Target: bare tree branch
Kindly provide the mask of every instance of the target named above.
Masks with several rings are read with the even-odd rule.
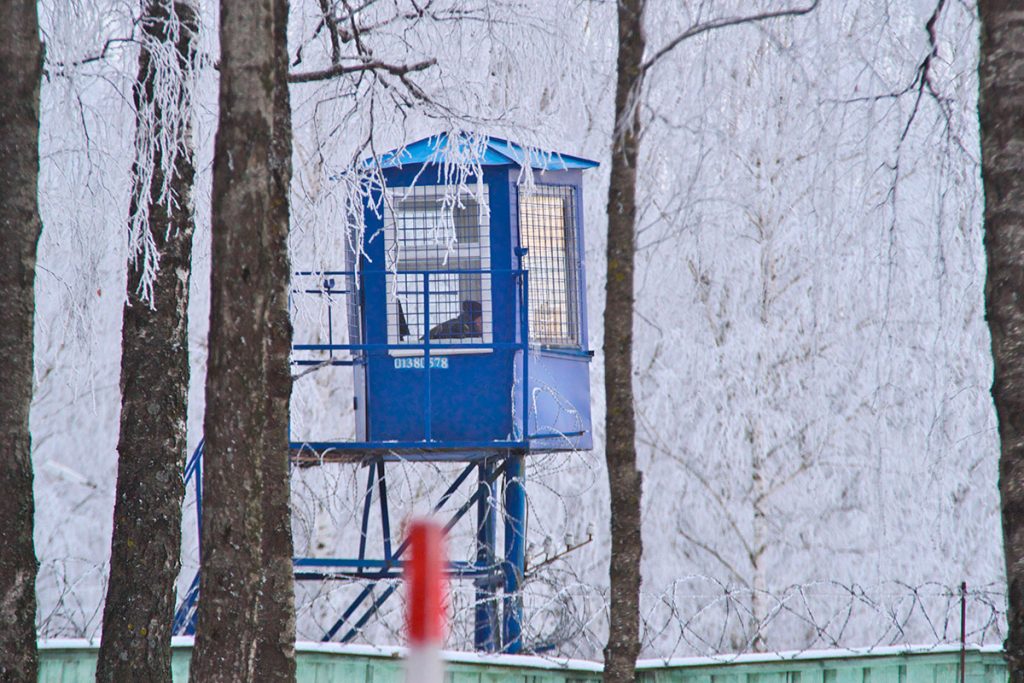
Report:
[[[662,58],[688,39],[713,30],[739,25],[764,21],[784,17],[805,15],[814,10],[819,4],[821,0],[812,0],[811,4],[805,7],[781,10],[737,17],[726,17],[696,24],[680,34],[643,63],[640,74],[645,74]]]
[[[109,51],[112,46],[122,43],[134,43],[138,41],[133,37],[126,38],[111,38],[106,41],[100,52],[81,59],[69,62],[54,62],[44,64],[43,71],[43,75],[48,79],[53,76],[65,76],[68,70],[106,59]]]
[[[437,63],[436,59],[430,59],[408,65],[397,65],[377,60],[365,61],[361,63],[345,65],[337,64],[323,69],[289,74],[288,80],[292,83],[301,83],[325,80],[345,74],[372,71],[382,71],[404,79],[407,74],[429,68]]]
[[[319,3],[323,17],[321,26],[327,27],[331,46],[331,62],[332,66],[338,66],[341,62],[341,51],[338,33],[338,26],[333,13],[333,8],[330,4],[330,0],[319,0]]]

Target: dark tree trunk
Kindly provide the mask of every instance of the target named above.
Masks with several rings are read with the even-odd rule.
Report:
[[[607,277],[604,319],[604,365],[607,412],[606,423],[606,456],[611,502],[610,624],[608,641],[604,651],[606,683],[625,683],[634,681],[636,659],[639,653],[639,618],[640,564],[642,552],[641,513],[642,477],[636,466],[634,399],[632,381],[632,361],[637,160],[640,128],[638,105],[642,76],[641,67],[645,46],[642,23],[644,0],[618,0],[618,71],[615,110],[615,123],[608,205]]]
[[[0,46],[0,235],[0,294],[4,298],[0,311],[0,377],[5,385],[0,393],[0,425],[5,450],[0,458],[0,647],[0,681],[35,683],[37,675],[35,580],[38,566],[33,546],[33,483],[29,413],[33,390],[34,273],[41,226],[37,197],[39,162],[38,144],[40,82],[43,56],[35,0],[11,0],[0,4],[0,26],[5,30]]]
[[[137,133],[135,178],[146,176],[140,170],[150,165],[153,171],[149,186],[136,186],[130,211],[134,214],[140,202],[148,202],[149,229],[161,259],[152,288],[152,303],[142,298],[143,259],[133,259],[128,268],[127,296],[123,314],[121,376],[122,403],[118,449],[119,457],[110,568],[96,681],[171,681],[170,639],[174,608],[174,585],[180,567],[181,507],[184,490],[181,474],[186,454],[186,425],[189,376],[187,311],[194,225],[191,209],[194,172],[190,125],[184,121],[175,150],[164,150],[153,136],[167,121],[182,117],[181,111],[162,111],[156,101],[157,73],[156,58],[143,43],[134,93],[137,112],[151,111],[153,131],[140,119]],[[167,43],[175,40],[179,74],[193,69],[198,18],[191,3],[171,0],[148,0],[143,7],[142,27],[152,41]],[[175,204],[170,212],[160,201],[165,154],[177,152],[169,184]],[[174,13],[181,29],[176,36],[169,32]]]
[[[273,328],[281,323],[277,313],[282,282],[278,276],[283,217],[287,219],[287,170],[281,169],[279,123],[281,76],[279,41],[284,34],[278,25],[287,12],[282,0],[223,0],[220,10],[221,65],[219,130],[216,137],[213,188],[211,302],[208,373],[206,386],[203,555],[196,641],[191,672],[192,680],[205,682],[266,680],[278,675],[264,668],[256,675],[257,651],[262,633],[271,628],[261,617],[261,607],[283,598],[271,593],[260,598],[264,585],[264,472],[268,433],[284,438],[288,424],[273,424],[280,417],[267,406],[278,398],[271,388],[269,354],[275,346]]]
[[[289,362],[292,332],[288,308],[288,298],[291,268],[288,250],[289,204],[291,173],[291,113],[287,77],[288,61],[286,32],[288,9],[288,0],[274,0],[276,61],[275,68],[274,130],[271,151],[272,159],[271,170],[276,193],[282,199],[273,205],[274,216],[268,229],[272,230],[269,314],[271,324],[267,331],[265,363],[267,368],[266,421],[263,436],[263,551],[264,555],[263,600],[261,604],[256,670],[260,681],[294,681],[296,676],[294,581],[292,561],[293,549],[290,518],[290,490],[287,429],[292,381]]]
[[[984,237],[988,263],[986,287],[986,315],[991,332],[994,367],[993,397],[997,414],[1001,444],[1000,485],[1005,556],[1008,586],[1008,635],[1005,646],[1012,682],[1024,682],[1024,105],[1024,17],[1018,0],[982,0],[978,3],[981,18],[980,111],[983,183],[985,192]]]

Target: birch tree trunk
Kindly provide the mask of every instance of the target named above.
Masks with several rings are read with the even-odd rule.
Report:
[[[607,277],[604,319],[604,364],[607,411],[606,420],[606,454],[611,506],[610,619],[608,641],[604,650],[606,683],[625,683],[634,681],[636,659],[639,653],[639,618],[640,564],[642,553],[641,516],[642,477],[636,466],[635,423],[632,362],[637,161],[640,129],[638,101],[640,94],[645,38],[642,27],[644,0],[620,0],[618,4],[618,47],[615,122],[608,204]]]
[[[161,129],[183,113],[161,110],[156,97],[158,60],[143,41],[134,96],[138,120],[134,177],[140,180],[132,199],[132,216],[138,210],[137,203],[148,202],[149,231],[161,259],[149,302],[143,296],[144,259],[136,258],[129,265],[122,333],[121,383],[122,403],[118,451],[119,455],[110,569],[96,679],[102,681],[144,680],[171,683],[171,628],[174,610],[175,583],[180,567],[181,519],[189,374],[187,313],[194,223],[190,205],[195,172],[189,122],[182,122],[173,150],[161,149]],[[154,0],[144,3],[142,25],[149,38],[158,43],[171,43],[179,61],[177,75],[193,69],[198,18],[191,3]],[[173,177],[167,179],[174,203],[170,209],[160,200],[165,154],[174,155]]]
[[[5,451],[0,459],[0,643],[0,681],[35,683],[37,675],[36,616],[35,580],[38,566],[33,543],[34,504],[29,413],[33,391],[34,274],[41,227],[37,197],[40,81],[43,61],[35,0],[14,0],[0,4],[0,26],[4,27],[4,37],[0,44],[0,157],[0,294],[4,298],[0,311],[0,375],[5,385],[0,394],[0,423]]]
[[[1000,487],[1005,558],[1008,586],[1008,634],[1005,647],[1012,682],[1024,681],[1024,8],[1015,0],[981,0],[978,5],[981,18],[980,107],[982,174],[985,196],[984,232],[988,267],[985,293],[987,318],[991,332],[994,372],[992,390],[998,421],[1001,446],[1000,467]]]
[[[290,515],[290,489],[287,430],[292,382],[289,361],[292,333],[288,307],[288,298],[291,268],[288,249],[289,203],[292,146],[290,101],[287,78],[288,62],[286,29],[288,14],[288,0],[274,0],[276,60],[275,64],[274,129],[271,147],[271,177],[279,200],[272,205],[273,217],[268,227],[271,241],[269,312],[270,323],[265,344],[265,360],[267,367],[266,420],[262,450],[263,506],[263,598],[261,606],[256,670],[261,681],[294,681],[296,676],[294,578],[292,562],[293,549]]]
[[[257,650],[270,626],[261,615],[261,608],[284,598],[265,583],[264,562],[275,560],[266,554],[264,479],[268,433],[283,439],[288,425],[279,423],[279,411],[267,409],[278,397],[268,357],[276,346],[271,329],[281,321],[278,314],[282,284],[279,280],[281,235],[287,233],[287,188],[290,169],[281,169],[283,139],[280,130],[281,47],[287,6],[286,0],[223,0],[220,10],[221,63],[220,119],[215,148],[212,217],[211,310],[205,432],[203,557],[196,641],[190,678],[196,682],[280,680],[284,677],[261,666],[257,676]]]

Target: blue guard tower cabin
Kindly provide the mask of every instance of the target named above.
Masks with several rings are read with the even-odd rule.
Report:
[[[356,558],[295,558],[296,580],[359,579],[367,585],[323,639],[350,641],[396,589],[406,543],[392,548],[385,471],[386,461],[456,461],[466,466],[434,507],[439,511],[476,472],[472,494],[449,521],[449,528],[476,507],[476,561],[451,563],[450,578],[474,581],[476,588],[474,638],[477,650],[522,652],[522,604],[519,593],[525,567],[526,507],[524,457],[539,452],[589,450],[592,446],[584,252],[582,172],[598,163],[570,155],[536,151],[498,138],[457,138],[441,135],[423,139],[380,157],[381,181],[367,194],[360,248],[351,250],[347,270],[298,272],[293,283],[293,299],[316,296],[338,310],[329,320],[347,319],[347,333],[313,341],[295,338],[291,361],[296,366],[343,365],[354,371],[355,439],[292,440],[292,457],[300,463],[321,464],[334,460],[363,462],[368,468],[360,545]],[[382,557],[370,558],[367,545],[370,510],[376,495],[382,529]],[[467,158],[479,175],[452,173],[456,158],[465,170]],[[499,519],[504,527],[502,553],[496,546]],[[381,581],[390,581],[382,592],[373,589]],[[188,624],[183,604],[179,621]]]
[[[345,281],[344,291],[359,293],[348,305],[349,339],[359,343],[344,345],[295,344],[295,360],[318,364],[325,351],[350,351],[355,375],[356,442],[311,442],[294,446],[342,457],[345,452],[402,451],[406,458],[460,459],[497,449],[530,452],[590,449],[592,445],[582,217],[582,171],[597,163],[564,154],[528,152],[516,144],[490,137],[470,150],[451,148],[468,143],[439,136],[409,144],[402,152],[382,155],[384,187],[375,189],[365,207],[363,241],[355,270],[327,276],[325,292]],[[445,178],[444,163],[453,150],[464,160],[471,153],[482,170],[482,178],[468,177],[458,187]],[[534,185],[527,190],[520,178],[527,163],[533,169]]]

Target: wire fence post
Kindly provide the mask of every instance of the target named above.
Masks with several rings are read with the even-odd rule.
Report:
[[[966,604],[967,582],[962,582],[960,586],[960,672],[959,683],[965,683],[966,643]]]

